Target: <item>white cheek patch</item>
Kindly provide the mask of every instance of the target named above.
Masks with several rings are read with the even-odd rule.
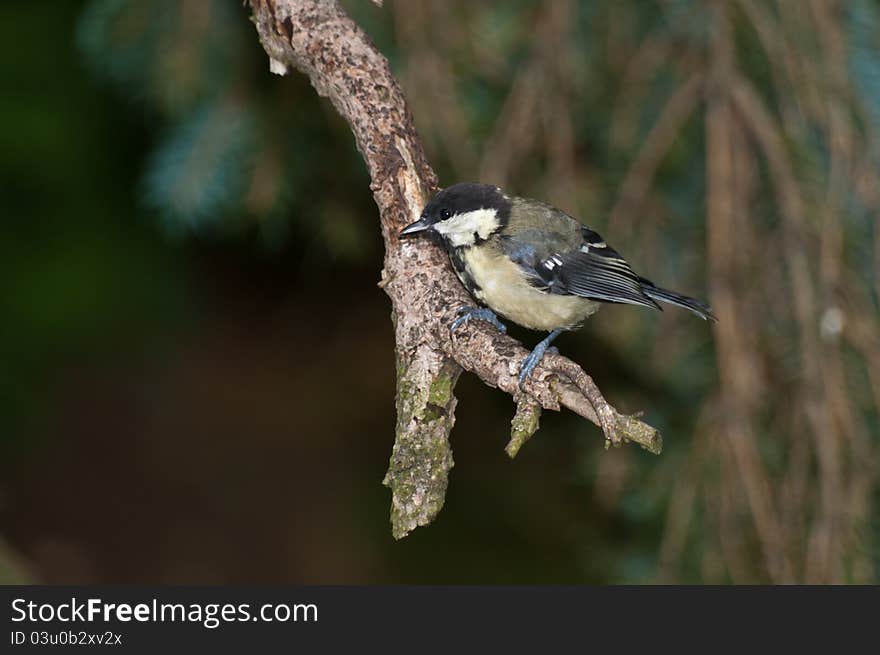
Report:
[[[476,238],[486,239],[499,227],[496,209],[480,209],[456,215],[447,220],[435,224],[434,229],[448,240],[455,247],[474,245]]]

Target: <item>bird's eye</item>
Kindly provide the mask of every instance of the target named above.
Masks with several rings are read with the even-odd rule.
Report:
[[[452,214],[450,210],[447,208],[445,208],[440,211],[440,215],[442,219],[442,220],[446,220],[450,218]]]

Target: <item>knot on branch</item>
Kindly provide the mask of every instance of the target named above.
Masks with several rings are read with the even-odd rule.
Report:
[[[517,401],[515,414],[511,422],[511,435],[505,451],[511,459],[517,455],[520,449],[534,434],[538,430],[542,408],[536,399],[524,394]]]

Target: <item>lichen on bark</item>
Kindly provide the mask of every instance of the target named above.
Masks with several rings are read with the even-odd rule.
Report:
[[[461,370],[457,366],[429,375],[430,381],[426,383],[418,367],[399,364],[396,401],[397,417],[395,441],[383,484],[392,490],[391,524],[393,537],[401,538],[419,526],[429,524],[443,507],[449,473],[454,463],[448,436],[453,426],[456,400],[452,392]]]
[[[542,408],[534,399],[526,395],[522,395],[517,402],[516,411],[511,423],[511,435],[505,451],[511,459],[515,458],[521,448],[535,433],[539,427]]]

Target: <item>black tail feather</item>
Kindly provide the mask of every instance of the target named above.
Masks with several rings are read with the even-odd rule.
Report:
[[[642,277],[639,282],[645,295],[654,300],[661,301],[684,308],[709,321],[717,321],[717,317],[713,313],[709,305],[699,300],[679,294],[657,286]]]

